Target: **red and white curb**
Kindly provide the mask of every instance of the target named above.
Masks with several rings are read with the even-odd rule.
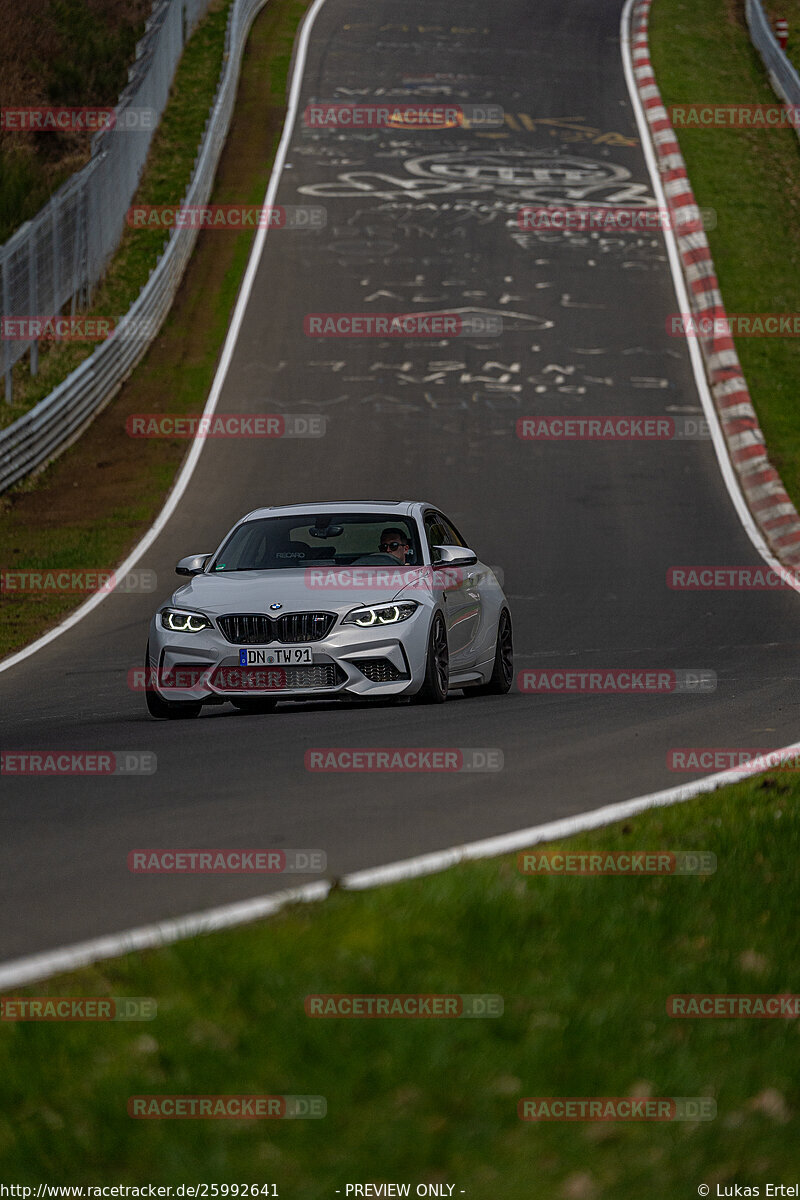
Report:
[[[733,468],[750,511],[772,553],[786,565],[793,568],[800,566],[800,517],[767,455],[764,438],[731,336],[697,336],[708,380]],[[633,0],[630,44],[634,77],[647,122],[679,252],[693,316],[713,322],[727,317],[707,239],[700,226],[701,214],[690,185],[684,159],[657,86],[650,57],[647,27],[652,0]],[[680,234],[680,225],[690,224],[694,231]]]

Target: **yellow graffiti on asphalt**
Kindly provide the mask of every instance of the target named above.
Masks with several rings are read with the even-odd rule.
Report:
[[[556,117],[534,118],[530,114],[522,112],[513,113],[505,112],[505,122],[509,130],[515,133],[547,131],[553,137],[564,143],[585,142],[596,145],[627,146],[635,146],[639,144],[637,138],[624,135],[618,132],[606,131],[587,125],[582,118]],[[478,132],[476,136],[506,139],[512,135],[507,130],[496,132]]]

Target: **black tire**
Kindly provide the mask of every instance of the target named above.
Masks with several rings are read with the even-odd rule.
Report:
[[[148,711],[153,718],[165,720],[188,719],[198,717],[202,707],[202,703],[192,702],[173,702],[164,700],[158,692],[148,686],[150,670],[149,641],[147,644],[145,659],[145,698]]]
[[[509,692],[513,682],[513,634],[510,615],[507,609],[503,609],[498,624],[498,631],[492,675],[487,683],[464,689],[465,695],[503,695]]]
[[[269,698],[246,698],[230,700],[231,702],[238,711],[244,714],[254,714],[265,713],[273,711],[277,704],[277,700]]]
[[[446,627],[442,614],[437,612],[431,625],[428,642],[424,682],[420,690],[412,698],[413,702],[421,704],[436,704],[444,702],[447,696],[449,677],[449,651]]]

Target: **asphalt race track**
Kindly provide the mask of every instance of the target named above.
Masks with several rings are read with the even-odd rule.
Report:
[[[4,750],[148,750],[157,754],[157,772],[145,777],[4,778],[0,848],[3,960],[287,886],[286,876],[135,876],[126,869],[127,853],[137,847],[282,847],[323,849],[333,876],[571,814],[687,781],[666,768],[670,747],[781,746],[796,738],[800,601],[793,592],[678,592],[666,587],[670,565],[761,563],[734,512],[710,440],[529,442],[516,437],[516,419],[534,415],[701,415],[685,342],[666,334],[665,319],[678,308],[660,234],[605,236],[519,230],[519,206],[573,200],[609,204],[654,203],[619,54],[620,4],[603,0],[494,0],[494,4],[410,0],[401,7],[381,0],[328,0],[314,24],[298,117],[277,203],[325,206],[325,228],[270,231],[218,412],[322,414],[328,432],[318,438],[209,440],[177,512],[141,564],[160,576],[156,595],[113,595],[70,632],[0,676]],[[515,624],[516,668],[572,666],[708,669],[719,677],[714,693],[648,696],[535,695],[451,699],[442,707],[289,705],[267,716],[241,716],[230,706],[207,708],[195,722],[153,722],[126,679],[142,661],[150,613],[172,591],[177,558],[213,549],[233,520],[254,507],[297,500],[429,498],[453,518],[485,562],[502,565]],[[376,103],[386,97],[501,106],[511,118],[496,128],[311,130],[301,120],[308,99]],[[303,765],[306,749],[326,747],[499,747],[505,769],[491,774],[310,774]],[[313,339],[303,332],[307,313],[456,311],[503,317],[503,336],[428,339]]]

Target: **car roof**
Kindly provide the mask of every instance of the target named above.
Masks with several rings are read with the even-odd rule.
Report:
[[[302,516],[311,513],[351,513],[366,512],[393,515],[410,515],[414,510],[425,507],[435,507],[423,501],[390,501],[365,500],[361,501],[340,501],[304,502],[299,504],[276,506],[268,506],[252,510],[241,521],[248,521],[260,518],[279,516]]]

